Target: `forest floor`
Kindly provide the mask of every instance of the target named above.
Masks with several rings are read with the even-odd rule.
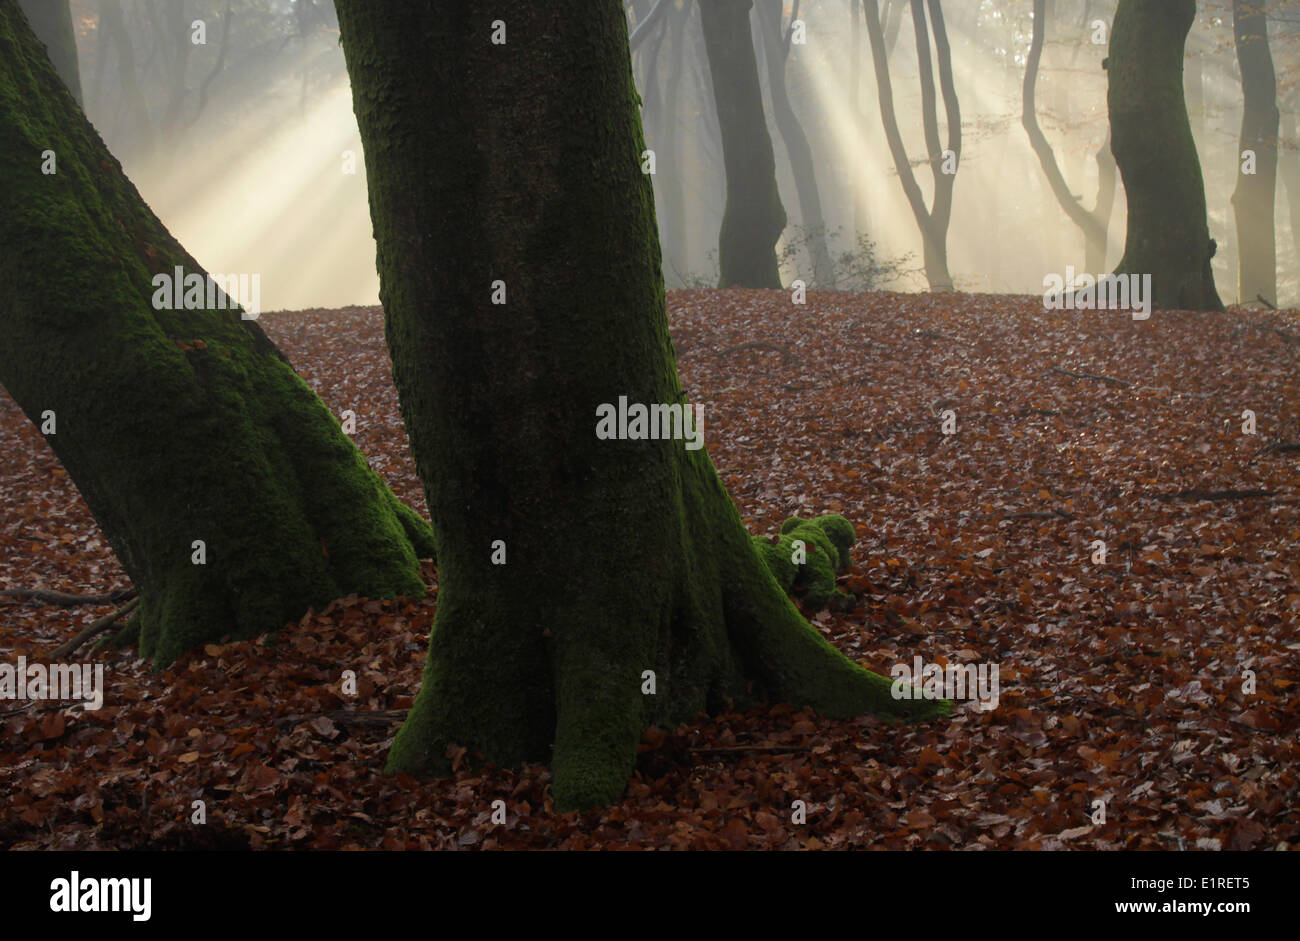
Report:
[[[0,702],[0,846],[30,848],[179,847],[368,848],[1045,848],[1263,849],[1300,844],[1300,706],[1300,319],[1293,313],[1234,309],[1223,315],[1157,312],[1141,323],[1120,312],[1045,312],[1038,297],[815,294],[800,308],[784,292],[672,292],[671,325],[689,401],[704,403],[707,448],[753,533],[773,533],[785,516],[842,513],[858,525],[853,567],[839,584],[859,600],[852,612],[814,614],[813,623],[847,656],[886,675],[897,662],[996,664],[1001,695],[992,711],[962,702],[951,719],[910,726],[826,719],[782,705],[647,732],[626,799],[597,813],[554,814],[545,767],[470,770],[433,783],[380,773],[386,748],[418,686],[436,600],[342,600],[281,630],[277,641],[212,644],[153,674],[127,650],[94,654],[107,667],[104,708]],[[128,584],[66,472],[12,400],[0,394],[0,585],[93,593]],[[401,497],[424,510],[392,387],[379,309],[265,314],[265,329],[334,411],[356,410],[358,444]],[[65,609],[0,599],[0,663],[42,656],[110,607]],[[338,693],[341,670],[356,670],[360,695],[346,700]],[[191,824],[192,800],[206,801],[207,824]],[[806,823],[792,823],[792,802],[806,802]],[[505,801],[506,824],[492,823],[494,800]],[[1255,412],[1256,434],[1243,433],[1244,410]]]

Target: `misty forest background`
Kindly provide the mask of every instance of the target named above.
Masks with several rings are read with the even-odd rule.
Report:
[[[1274,92],[1253,98],[1259,153],[1277,164],[1271,230],[1250,199],[1259,179],[1242,177],[1243,51],[1258,78],[1263,45],[1233,35],[1259,3],[1200,0],[1182,53],[1184,97],[1202,177],[1217,299],[1133,321],[1126,311],[1044,310],[1045,277],[1115,271],[1125,251],[1128,199],[1112,153],[1106,60],[1117,7],[1141,11],[1144,46],[1177,46],[1149,0],[756,0],[747,16],[784,223],[749,278],[731,278],[718,254],[729,184],[700,0],[636,0],[590,6],[602,29],[550,24],[585,56],[570,73],[529,65],[527,41],[496,61],[414,0],[410,34],[448,41],[437,49],[403,46],[367,1],[321,0],[69,0],[86,115],[109,153],[63,141],[58,179],[39,177],[24,147],[81,121],[71,101],[16,92],[26,73],[0,67],[0,119],[34,138],[0,150],[42,198],[66,185],[143,228],[97,233],[139,269],[181,254],[116,181],[112,155],[174,240],[209,272],[259,274],[261,316],[245,335],[228,312],[151,310],[142,289],[87,303],[125,308],[156,353],[63,342],[56,316],[22,318],[76,273],[15,243],[0,246],[21,299],[0,310],[41,342],[0,352],[0,662],[80,657],[107,665],[105,708],[0,702],[0,847],[58,848],[1290,849],[1299,837],[1299,465],[1300,1],[1266,3]],[[681,631],[653,650],[678,690],[737,654],[773,695],[753,703],[664,688],[566,728],[547,679],[558,632],[523,654],[522,628],[591,617],[564,662],[602,696],[603,639],[657,635],[656,603]],[[707,456],[589,441],[584,417],[567,439],[522,378],[547,362],[546,394],[569,395],[579,373],[600,387],[704,404]],[[435,106],[484,139],[483,103],[530,82],[583,106],[490,127],[515,149],[479,206],[466,202],[457,140],[429,133]],[[998,665],[999,702],[861,706],[862,680],[918,658],[932,665]],[[651,174],[666,301],[637,265],[652,227],[625,154],[581,149],[616,122],[628,47]],[[550,247],[581,287],[487,308],[488,266],[525,272]],[[533,163],[561,174],[590,229],[528,238],[549,192],[530,184]],[[423,295],[379,283],[424,273],[402,251],[435,232],[437,289],[470,301],[409,317]],[[849,531],[817,533],[818,575],[782,563],[784,521],[842,516]],[[385,96],[354,95],[381,61],[417,107],[377,153]],[[499,573],[473,554],[491,541],[492,491],[467,466],[510,492],[510,563]],[[212,590],[189,563],[191,531],[205,526],[248,551],[213,558],[230,585]],[[62,233],[2,179],[0,232]],[[280,557],[345,573],[309,607],[276,566]],[[1198,228],[1194,198],[1144,220],[1157,244]],[[99,396],[64,399],[56,437],[37,426],[42,407],[86,374]],[[443,96],[424,71],[463,55],[463,98]],[[431,180],[445,189],[417,206],[405,236],[384,224]],[[429,373],[446,379],[421,422],[410,392]],[[457,446],[431,458],[425,428],[446,420]],[[287,473],[260,489],[237,477],[260,461]],[[0,0],[0,42],[15,43],[18,2]],[[209,412],[184,396],[211,380],[227,392]],[[491,644],[459,626],[507,611]],[[1187,150],[1171,142],[1171,179],[1188,193]],[[1193,283],[1205,236],[1181,256],[1178,278]],[[71,238],[60,243],[92,269],[105,253]],[[522,36],[543,6],[508,0]],[[443,513],[464,526],[441,526],[435,563],[425,521]],[[316,494],[365,494],[353,516]],[[1160,114],[1134,144],[1165,148]],[[455,577],[474,603],[438,605]],[[500,749],[486,765],[454,735]],[[418,348],[413,322],[449,331]],[[230,349],[247,372],[208,371]],[[430,642],[435,617],[463,647]],[[524,705],[494,726],[497,700]],[[436,670],[452,706],[428,694]],[[580,96],[561,82],[592,70]],[[369,566],[371,546],[401,557]]]
[[[322,0],[192,0],[188,2],[71,0],[88,115],[156,213],[210,271],[262,272],[264,310],[378,303],[364,171],[333,4]],[[1046,5],[1045,38],[1035,98],[1037,119],[1071,195],[1108,222],[1105,264],[1088,266],[1080,231],[1058,203],[1022,123],[1024,82],[1032,29],[1032,0],[963,0],[943,7],[962,119],[961,151],[947,243],[952,282],[959,291],[1041,294],[1046,273],[1111,271],[1122,254],[1127,211],[1121,181],[1102,204],[1098,186],[1108,164],[1105,56],[1114,0],[1054,0]],[[791,114],[805,137],[823,218],[820,226],[806,218],[783,134],[790,125],[773,115],[772,20],[758,3],[750,21],[780,190],[789,221],[778,248],[784,284],[800,277],[813,287],[926,291],[919,230],[891,159],[878,104],[876,70],[859,1],[813,0],[798,6],[808,41],[788,46],[783,83]],[[726,198],[721,140],[697,6],[675,1],[637,36],[633,61],[648,146],[656,152],[655,195],[667,288],[717,286],[717,236]],[[1236,303],[1236,232],[1231,197],[1238,180],[1243,97],[1229,0],[1201,2],[1186,44],[1185,95],[1205,183],[1216,282],[1225,303]],[[1269,45],[1276,71],[1280,120],[1276,235],[1279,306],[1293,306],[1300,287],[1295,231],[1300,224],[1300,136],[1296,131],[1300,4],[1274,1],[1268,9]],[[927,166],[916,38],[907,0],[883,0],[879,5],[898,124],[928,206],[933,186]],[[818,285],[810,252],[824,227],[836,269]],[[167,38],[197,17],[209,25],[206,46],[178,45]],[[628,4],[632,33],[656,6],[654,0]],[[357,175],[340,174],[340,153],[357,154]],[[787,34],[794,8],[786,1],[778,29]]]

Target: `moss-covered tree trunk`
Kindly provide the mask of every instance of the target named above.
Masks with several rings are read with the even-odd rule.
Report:
[[[75,34],[68,0],[20,0],[20,6],[37,37],[45,44],[47,53],[56,71],[79,105],[84,103],[80,77]]]
[[[1244,105],[1239,147],[1238,178],[1232,199],[1237,233],[1238,263],[1238,303],[1253,303],[1260,296],[1272,303],[1277,301],[1277,270],[1275,231],[1275,201],[1278,160],[1278,136],[1280,117],[1277,101],[1277,83],[1268,41],[1268,23],[1264,0],[1233,0],[1233,17],[1235,45],[1242,78]]]
[[[721,137],[726,180],[726,202],[719,238],[719,287],[781,288],[775,246],[787,222],[776,179],[774,153],[766,122],[750,23],[751,0],[698,0]]]
[[[557,806],[586,807],[618,798],[631,775],[642,730],[757,697],[810,704],[832,715],[939,713],[943,704],[892,699],[889,681],[849,663],[803,620],[768,572],[703,449],[688,449],[684,440],[603,440],[596,435],[600,406],[683,402],[668,331],[651,184],[638,165],[643,142],[628,52],[627,25],[619,0],[588,4],[580,17],[547,4],[513,0],[451,18],[430,0],[393,9],[364,0],[336,3],[365,155],[387,332],[403,414],[438,536],[440,594],[423,684],[388,758],[389,769],[432,774],[448,769],[447,746],[463,746],[501,764],[550,760]],[[507,30],[505,44],[491,43],[494,18]]]
[[[1184,98],[1183,67],[1184,45],[1195,16],[1196,0],[1120,0],[1114,17],[1106,66],[1109,74],[1108,101],[1113,151],[1127,193],[1128,221],[1125,251],[1115,273],[1152,276],[1153,307],[1168,309],[1221,310],[1222,306],[1214,281],[1210,262],[1216,247],[1209,235],[1203,179]]]
[[[14,0],[0,0],[0,382],[38,426],[76,484],[141,596],[136,622],[142,654],[163,664],[200,641],[277,629],[310,606],[354,591],[374,596],[423,592],[416,555],[432,553],[432,535],[424,522],[392,496],[326,408],[254,322],[216,304],[195,309],[155,309],[157,274],[204,273],[152,214],[68,93]]]

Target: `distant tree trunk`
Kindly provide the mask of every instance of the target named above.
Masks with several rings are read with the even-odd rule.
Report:
[[[932,22],[948,128],[948,150],[952,152],[954,173],[944,173],[944,156],[939,137],[936,99],[928,34],[922,0],[912,0],[912,11],[920,70],[923,118],[929,161],[935,182],[933,208],[927,208],[907,155],[895,113],[885,37],[880,18],[878,0],[863,0],[875,69],[882,121],[895,165],[923,239],[923,260],[931,291],[947,292],[955,289],[948,270],[946,240],[950,221],[956,167],[961,151],[961,120],[958,101],[952,77],[951,56],[939,0],[928,0]]]
[[[1106,237],[1101,242],[1088,242],[1085,269],[1088,273],[1095,274],[1104,271],[1109,250],[1109,231],[1113,210],[1118,179],[1118,170],[1112,150],[1111,138],[1109,134],[1093,156],[1097,164],[1097,191],[1093,213]]]
[[[685,28],[688,23],[693,0],[683,0],[680,6],[669,11],[669,31],[670,35],[669,72],[666,83],[663,160],[667,164],[666,179],[661,181],[661,191],[664,195],[664,253],[668,268],[678,277],[686,270],[685,169],[680,143],[680,124],[682,119],[681,82],[684,65]]]
[[[826,226],[812,153],[806,135],[790,102],[786,81],[786,69],[788,49],[782,27],[782,0],[759,0],[758,15],[763,37],[769,85],[775,122],[784,142],[793,175],[808,247],[812,256],[813,271],[812,282],[822,289],[833,288],[835,281],[834,269],[827,243]]]
[[[1275,220],[1275,204],[1278,151],[1279,110],[1277,104],[1277,84],[1268,42],[1268,26],[1265,0],[1233,0],[1234,39],[1242,78],[1244,105],[1237,165],[1238,177],[1232,200],[1236,224],[1238,253],[1238,304],[1253,303],[1260,295],[1273,304],[1277,299]],[[1245,173],[1248,151],[1253,157],[1253,173]]]
[[[425,593],[416,556],[432,554],[432,533],[413,511],[400,504],[368,466],[337,420],[292,369],[254,321],[196,298],[198,309],[155,309],[157,274],[204,273],[150,211],[56,75],[13,0],[0,0],[0,261],[0,382],[39,428],[81,493],[141,597],[133,627],[143,656],[161,665],[203,641],[275,631],[313,606],[353,592],[377,596]],[[57,173],[42,173],[45,150],[55,154]]]
[[[1085,237],[1086,257],[1090,260],[1100,256],[1103,260],[1106,252],[1107,230],[1095,213],[1087,211],[1071,191],[1059,168],[1053,149],[1039,125],[1036,116],[1035,91],[1046,30],[1046,0],[1034,0],[1031,44],[1027,60],[1022,99],[1022,123],[1057,202]],[[1102,271],[1098,266],[1085,268],[1094,275]]]
[[[1112,27],[1107,66],[1109,77],[1108,101],[1113,152],[1124,183],[1128,202],[1128,227],[1124,254],[1115,273],[1152,275],[1153,306],[1166,309],[1222,310],[1210,263],[1217,246],[1209,236],[1203,179],[1185,104],[1182,75],[1184,42],[1197,13],[1195,0],[1119,0]]]
[[[1285,142],[1279,153],[1279,165],[1280,175],[1285,186],[1287,197],[1287,204],[1293,248],[1300,253],[1300,148],[1297,138],[1298,132],[1295,112],[1289,108],[1284,116],[1285,125],[1283,131]],[[1294,256],[1283,260],[1284,270],[1294,274],[1300,273],[1300,258]],[[1274,300],[1278,306],[1282,306],[1281,300]]]
[[[720,287],[781,288],[776,246],[787,220],[777,186],[774,154],[766,123],[749,19],[751,0],[700,0],[699,5],[723,147],[727,200],[719,238]]]
[[[585,808],[619,798],[634,767],[640,738],[648,724],[670,727],[703,711],[760,698],[811,705],[827,714],[940,715],[942,702],[893,699],[890,681],[851,664],[804,621],[768,571],[703,449],[687,449],[683,440],[602,440],[594,433],[601,403],[680,403],[683,398],[669,338],[651,187],[638,166],[643,143],[628,53],[627,21],[618,0],[586,4],[583,17],[561,16],[534,0],[500,0],[489,10],[451,17],[433,0],[406,5],[399,17],[372,0],[338,0],[339,23],[365,156],[389,346],[405,422],[438,533],[439,599],[422,686],[389,754],[388,770],[432,775],[450,770],[449,745],[502,765],[550,760],[556,808]],[[486,42],[493,16],[509,23],[509,53]],[[506,304],[490,303],[492,280],[506,281]]]
[[[52,64],[79,106],[84,104],[77,54],[76,39],[68,0],[20,0],[20,5],[37,37],[44,43]]]

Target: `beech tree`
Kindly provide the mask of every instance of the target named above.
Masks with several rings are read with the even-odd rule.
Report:
[[[798,201],[813,266],[812,283],[821,288],[834,287],[835,275],[827,240],[826,226],[812,152],[807,137],[790,101],[787,86],[787,67],[794,23],[798,16],[798,2],[794,4],[790,27],[782,29],[782,0],[759,0],[757,13],[764,44],[764,54],[774,119],[785,146],[795,184]]]
[[[1061,170],[1051,145],[1038,123],[1035,100],[1036,86],[1046,34],[1047,0],[1033,0],[1031,44],[1027,59],[1022,98],[1022,123],[1056,200],[1068,217],[1083,233],[1085,240],[1085,271],[1094,274],[1101,272],[1105,262],[1108,243],[1108,230],[1114,195],[1116,170],[1108,139],[1097,156],[1099,172],[1097,202],[1092,210],[1086,209],[1079,198],[1073,194]]]
[[[686,407],[668,331],[651,183],[638,163],[644,144],[630,62],[627,23],[620,0],[589,4],[580,16],[557,15],[547,4],[512,0],[450,16],[433,0],[405,4],[399,12],[367,0],[336,0],[364,151],[387,333],[400,403],[438,541],[439,597],[422,686],[388,756],[388,769],[425,775],[447,772],[453,745],[502,765],[550,761],[556,807],[581,809],[616,799],[626,787],[644,728],[759,699],[812,706],[829,715],[937,716],[950,707],[942,700],[895,700],[889,680],[850,663],[804,620],[763,563],[704,450],[672,438],[603,440],[595,433],[602,408],[621,401]]]
[[[928,160],[934,181],[933,206],[928,208],[907,154],[896,117],[885,36],[877,0],[863,0],[876,77],[882,122],[895,166],[922,237],[924,266],[931,291],[946,292],[954,290],[947,259],[947,236],[951,214],[956,173],[960,161],[962,132],[960,110],[953,77],[950,51],[940,0],[927,0],[938,65],[940,86],[945,106],[948,138],[946,153],[940,142],[933,68],[924,0],[911,0],[922,96],[922,113]]]
[[[1125,250],[1115,274],[1152,275],[1153,307],[1168,309],[1223,310],[1210,265],[1217,246],[1209,235],[1204,184],[1184,97],[1183,62],[1185,41],[1196,16],[1196,0],[1119,0],[1112,26],[1108,56],[1104,64],[1108,72],[1108,103],[1113,150],[1127,194],[1128,218]]]
[[[0,0],[0,273],[0,382],[42,432],[81,493],[141,597],[131,629],[143,655],[162,665],[196,644],[227,634],[244,637],[279,628],[311,606],[354,592],[376,596],[425,593],[416,557],[433,553],[429,525],[392,496],[332,415],[258,326],[222,292],[208,292],[208,275],[154,216],[79,108],[14,0]],[[179,269],[186,289],[163,290],[155,278],[174,279]]]
[[[751,0],[698,0],[722,143],[726,182],[726,202],[719,238],[720,287],[781,288],[775,246],[788,221],[777,186],[774,153],[765,117],[750,24]]]
[[[1232,9],[1235,46],[1241,73],[1244,105],[1240,137],[1237,183],[1232,199],[1236,224],[1238,257],[1238,303],[1250,303],[1261,297],[1272,303],[1277,302],[1275,219],[1275,200],[1278,165],[1278,138],[1280,115],[1277,100],[1277,83],[1268,41],[1268,22],[1265,0],[1234,0]]]

